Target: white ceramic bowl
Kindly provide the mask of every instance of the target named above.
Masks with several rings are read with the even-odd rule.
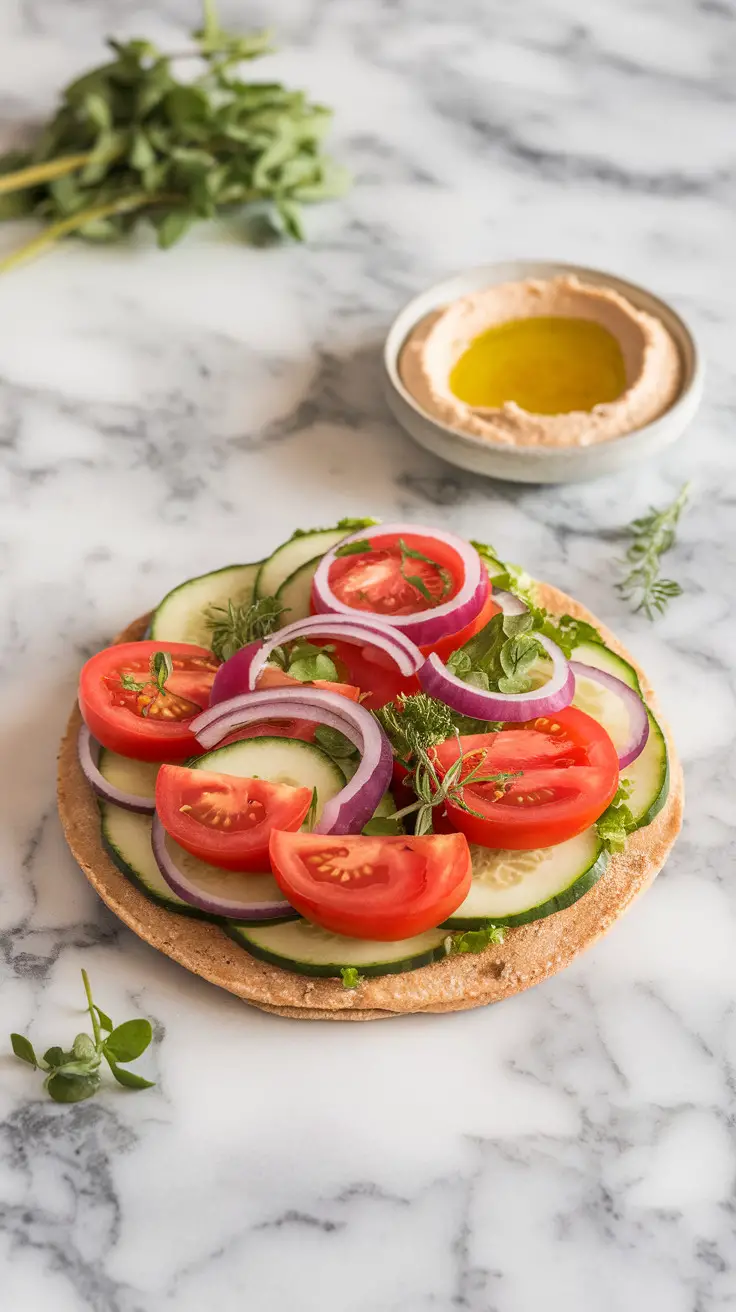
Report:
[[[585,480],[613,473],[662,451],[681,436],[696,412],[703,394],[704,368],[693,333],[672,307],[640,286],[601,271],[582,266],[552,262],[519,260],[481,265],[440,282],[411,300],[394,320],[385,342],[384,355],[386,398],[395,417],[414,440],[434,454],[464,470],[498,479],[531,483],[561,483]],[[663,416],[642,428],[625,435],[586,447],[562,448],[516,448],[461,432],[433,418],[419,406],[400,380],[398,365],[401,348],[412,329],[428,313],[461,297],[493,285],[530,278],[547,279],[562,275],[576,275],[582,282],[615,289],[637,307],[659,318],[676,342],[683,361],[683,384],[678,398]]]

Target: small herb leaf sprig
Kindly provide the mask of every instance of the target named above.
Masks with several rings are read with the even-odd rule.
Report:
[[[497,690],[505,694],[524,693],[533,686],[528,672],[538,659],[547,655],[534,634],[535,616],[528,610],[519,615],[495,614],[481,631],[448,658],[447,667],[457,677],[483,690]]]
[[[245,207],[258,208],[261,230],[303,240],[300,205],[339,196],[349,184],[349,176],[322,153],[321,144],[332,112],[276,82],[246,82],[237,75],[237,66],[272,51],[270,34],[235,35],[221,30],[212,0],[203,0],[204,25],[192,34],[193,48],[166,55],[148,40],[108,41],[115,58],[77,78],[62,92],[61,105],[30,150],[0,156],[0,220],[36,216],[46,225],[41,234],[0,262],[0,272],[42,253],[69,234],[100,243],[122,239],[142,218],[154,225],[160,248],[172,247],[198,221]],[[177,77],[173,65],[200,59],[205,69],[192,80]]]
[[[649,620],[654,620],[657,614],[663,614],[670,600],[682,594],[682,588],[675,580],[660,578],[661,558],[674,544],[678,522],[688,500],[690,486],[687,482],[670,505],[661,510],[651,507],[648,514],[632,521],[626,530],[632,540],[621,566],[627,571],[617,587],[622,596],[633,603],[635,612],[643,611]]]
[[[443,775],[439,774],[432,752],[432,747],[454,735],[459,737],[452,722],[450,709],[425,694],[406,695],[400,694],[396,703],[390,703],[374,712],[393,745],[397,758],[408,771],[406,783],[416,792],[417,800],[385,819],[395,823],[410,815],[414,815],[414,833],[418,835],[433,833],[433,815],[435,808],[448,802],[477,817],[479,813],[469,806],[463,791],[467,786],[494,783],[502,796],[506,782],[518,776],[507,772],[485,772],[485,757],[481,756],[476,765],[469,764],[469,754],[460,754]],[[370,834],[386,832],[379,821],[363,829]],[[443,732],[449,722],[450,732]]]
[[[86,1100],[96,1094],[101,1084],[100,1068],[104,1057],[117,1083],[129,1089],[138,1090],[154,1087],[153,1082],[127,1069],[127,1064],[141,1056],[152,1042],[152,1029],[149,1021],[143,1018],[126,1021],[117,1027],[93,1000],[87,972],[83,969],[82,975],[93,1034],[79,1033],[68,1051],[56,1045],[48,1048],[41,1059],[37,1058],[33,1045],[25,1036],[15,1033],[10,1036],[13,1053],[21,1060],[45,1072],[44,1086],[53,1100],[60,1103],[74,1103]]]
[[[211,631],[210,646],[215,656],[223,662],[243,647],[254,641],[268,637],[281,626],[286,609],[276,597],[266,596],[252,602],[248,601],[238,604],[229,599],[226,606],[210,606],[205,614],[206,623]]]

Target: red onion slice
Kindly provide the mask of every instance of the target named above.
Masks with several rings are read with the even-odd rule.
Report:
[[[109,782],[99,769],[100,744],[92,737],[86,725],[81,726],[78,741],[78,754],[81,767],[88,782],[98,796],[124,809],[143,814],[153,814],[155,807],[154,800],[125,792]]]
[[[637,759],[646,745],[650,729],[649,717],[645,706],[638,693],[621,680],[607,672],[577,661],[570,661],[570,668],[575,678],[585,678],[597,683],[620,698],[628,717],[628,734],[625,743],[619,751],[619,768],[623,769]]]
[[[392,659],[403,676],[408,677],[418,672],[424,662],[424,656],[412,641],[399,631],[394,633],[387,625],[383,627],[353,618],[349,619],[327,615],[311,616],[287,626],[265,640],[251,662],[248,677],[250,691],[255,691],[258,679],[273,649],[301,637],[309,638],[318,635],[328,638],[336,638],[351,644],[378,648]]]
[[[231,733],[257,720],[301,718],[324,724],[342,732],[361,754],[361,761],[354,776],[338,794],[327,802],[314,832],[339,834],[358,833],[372,816],[392,777],[393,755],[388,738],[374,717],[362,706],[338,694],[305,686],[297,688],[287,687],[247,693],[210,708],[192,721],[191,727],[202,747],[209,751]]]
[[[182,900],[210,914],[237,920],[270,920],[295,918],[297,914],[275,885],[273,895],[265,899],[254,896],[259,880],[274,882],[268,873],[258,874],[240,873],[222,870],[198,861],[175,844],[179,857],[174,856],[167,842],[167,835],[158,815],[154,813],[151,838],[152,849],[161,874],[168,885]],[[219,892],[220,887],[226,889],[225,893]],[[193,870],[186,870],[189,864]]]
[[[337,546],[341,549],[350,542],[368,540],[384,536],[433,538],[450,547],[462,561],[464,572],[463,582],[457,594],[448,601],[425,611],[403,616],[371,616],[384,624],[405,633],[418,646],[427,646],[449,632],[455,632],[466,626],[477,616],[485,601],[489,588],[488,576],[477,551],[467,542],[453,534],[411,523],[400,523],[376,526],[361,530],[347,537]],[[353,617],[371,612],[360,612],[340,601],[333,592],[329,580],[330,569],[336,558],[334,548],[323,557],[314,576],[313,591],[315,606],[318,612]]]
[[[444,702],[459,713],[478,719],[506,722],[522,722],[551,714],[569,705],[574,695],[575,681],[568,662],[559,647],[549,639],[539,634],[534,635],[552,660],[553,668],[550,679],[541,687],[525,693],[507,694],[495,691],[489,692],[471,686],[451,673],[434,653],[429,656],[419,675],[420,683],[426,692]]]
[[[494,587],[492,593],[494,599],[500,607],[504,615],[510,616],[522,614],[529,609],[527,605],[521,598],[506,590],[498,589]]]
[[[255,658],[260,651],[262,644],[260,640],[251,643],[237,651],[219,667],[215,675],[210,696],[210,707],[217,705],[248,690],[250,669]]]

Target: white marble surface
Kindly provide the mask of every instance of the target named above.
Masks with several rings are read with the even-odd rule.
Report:
[[[140,1009],[156,1022],[152,1092],[130,1096],[114,1088],[78,1108],[56,1108],[21,1064],[0,1057],[0,1305],[9,1312],[236,1312],[430,1312],[589,1312],[717,1312],[736,1307],[735,1086],[734,735],[736,397],[734,264],[736,11],[731,0],[531,0],[523,6],[496,0],[252,1],[247,20],[276,22],[284,49],[267,71],[308,87],[338,110],[334,147],[359,176],[347,201],[311,212],[308,247],[252,252],[209,230],[165,256],[148,246],[102,251],[70,246],[0,283],[0,810],[0,1034],[26,1029],[42,1046],[76,1032],[85,964],[104,1007],[117,1016]],[[262,553],[295,527],[360,512],[421,517],[483,538],[579,596],[619,631],[656,680],[686,765],[689,796],[684,833],[663,877],[610,936],[564,975],[493,1010],[367,1026],[301,1025],[263,1015],[192,977],[131,936],[99,903],[64,848],[54,807],[55,751],[82,658],[183,576]],[[596,485],[539,491],[477,482],[425,456],[391,423],[380,396],[377,347],[396,308],[426,282],[467,263],[516,256],[575,259],[641,280],[674,302],[700,333],[710,368],[705,405],[688,438],[661,463]],[[48,110],[56,85],[98,58],[107,31],[176,39],[195,8],[178,0],[5,0],[0,9],[0,112],[5,138]],[[687,592],[656,627],[630,615],[612,590],[618,528],[651,502],[667,502],[687,475],[695,491],[670,568]],[[222,12],[233,21],[247,8],[233,0]],[[19,235],[1,228],[1,251]]]

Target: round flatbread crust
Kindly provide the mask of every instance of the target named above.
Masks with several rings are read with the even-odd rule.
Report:
[[[411,972],[367,979],[355,990],[345,990],[339,980],[303,977],[252,957],[213,924],[173,913],[148,900],[114,864],[102,846],[98,806],[78,762],[77,739],[82,717],[75,705],[60,749],[58,779],[58,807],[66,840],[82,871],[108,907],[141,938],[194,973],[262,1009],[288,1018],[316,1020],[373,1020],[411,1013],[439,1013],[472,1008],[503,1000],[559,972],[608,930],[661,870],[680,830],[683,810],[683,777],[668,727],[663,724],[649,682],[623,646],[584,607],[555,588],[539,584],[539,602],[553,613],[567,613],[596,625],[608,646],[636,667],[643,691],[666,735],[670,761],[670,789],[667,803],[653,821],[629,837],[624,853],[612,857],[602,877],[591,890],[570,907],[544,919],[509,931],[503,944],[490,947],[481,953],[453,956]],[[148,616],[133,623],[117,640],[136,640],[144,634]]]

